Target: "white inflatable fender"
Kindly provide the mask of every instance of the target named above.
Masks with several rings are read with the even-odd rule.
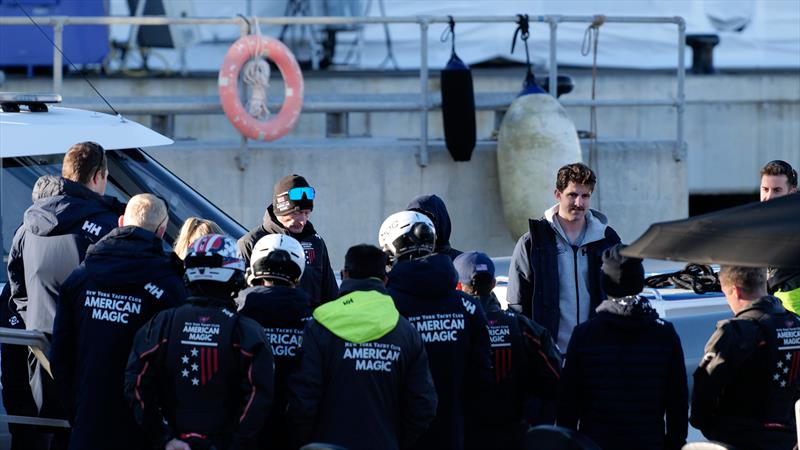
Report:
[[[559,102],[548,94],[530,94],[519,97],[512,102],[502,121],[497,140],[497,157],[500,191],[506,224],[515,240],[529,230],[528,219],[541,217],[544,211],[556,202],[554,195],[557,171],[564,165],[582,161],[581,150],[575,125]]]

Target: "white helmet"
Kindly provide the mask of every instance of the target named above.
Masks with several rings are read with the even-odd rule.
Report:
[[[435,228],[429,217],[416,211],[403,211],[391,215],[381,225],[378,238],[380,247],[386,252],[390,253],[393,261],[408,255],[410,258],[423,256],[434,252],[436,240]]]
[[[234,286],[241,287],[244,281],[245,263],[238,255],[236,241],[228,236],[217,234],[209,234],[196,239],[189,247],[184,261],[186,282],[190,283],[201,281],[210,281],[224,283],[230,283]]]
[[[306,258],[302,245],[295,239],[287,235],[279,234],[269,234],[258,240],[253,249],[250,260],[251,264],[247,282],[252,285],[253,280],[264,278],[283,281],[297,284],[304,271]]]

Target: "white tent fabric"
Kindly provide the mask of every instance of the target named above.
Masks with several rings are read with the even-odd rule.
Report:
[[[513,16],[517,14],[591,16],[599,13],[609,16],[682,16],[687,22],[687,34],[712,33],[719,35],[720,41],[714,52],[714,65],[722,69],[800,69],[800,0],[494,0],[488,1],[466,0],[304,0],[313,15],[323,15],[346,4],[372,15],[379,16],[381,2],[388,17],[442,16]],[[678,38],[676,25],[644,25],[606,23],[600,30],[598,64],[602,67],[641,69],[663,69],[676,67]],[[511,41],[516,25],[512,22],[495,24],[456,23],[456,51],[465,62],[473,64],[499,58],[514,61],[525,61],[523,46],[518,45],[515,54],[510,53]],[[355,46],[356,33],[340,33],[336,51],[336,62],[345,62],[345,55],[359,51],[360,67],[367,69],[386,67],[387,43],[383,25],[368,25],[363,28],[363,45]],[[394,56],[400,69],[417,69],[420,64],[420,33],[418,25],[390,25],[389,29]],[[582,56],[580,50],[587,24],[566,23],[558,25],[557,64],[573,66],[591,66],[591,56]],[[247,13],[248,0],[193,0],[192,6],[197,17],[228,17]],[[547,69],[549,29],[548,24],[533,24],[530,37],[531,57],[536,67]],[[431,68],[442,68],[449,58],[450,44],[438,41],[445,24],[433,24],[429,31],[428,60]],[[287,0],[249,0],[250,13],[261,17],[282,16],[286,10]],[[236,27],[206,27],[199,30],[206,41],[229,41],[239,37]],[[112,0],[111,14],[127,15],[125,0]],[[278,35],[280,27],[261,27],[264,34]],[[127,36],[127,27],[116,27],[113,34]],[[692,51],[686,48],[686,65],[691,66]]]

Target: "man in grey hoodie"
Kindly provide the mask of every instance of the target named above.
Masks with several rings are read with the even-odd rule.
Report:
[[[561,167],[557,174],[555,194],[558,203],[545,211],[543,218],[529,221],[529,231],[520,238],[515,246],[509,271],[509,283],[507,292],[508,306],[536,321],[557,337],[557,343],[562,352],[566,349],[574,327],[587,320],[605,297],[600,282],[602,255],[604,250],[621,242],[619,236],[607,223],[607,218],[597,211],[590,209],[590,203],[597,178],[590,168],[580,162]]]

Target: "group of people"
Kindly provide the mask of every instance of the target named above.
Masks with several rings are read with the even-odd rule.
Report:
[[[316,191],[304,177],[290,174],[276,183],[262,223],[236,242],[211,221],[188,217],[169,252],[163,240],[169,217],[166,202],[151,193],[132,196],[126,205],[104,195],[108,172],[102,146],[84,141],[66,151],[61,177],[45,175],[36,182],[30,206],[13,240],[8,267],[11,301],[0,317],[4,324],[43,331],[52,344],[49,352],[16,353],[6,345],[2,350],[4,402],[10,413],[68,418],[71,429],[12,427],[13,448],[157,448],[161,449],[294,448],[317,441],[329,448],[523,448],[530,426],[555,424],[586,436],[602,449],[679,449],[687,439],[689,396],[681,342],[672,325],[661,318],[642,295],[644,272],[641,260],[620,256],[621,242],[603,214],[589,208],[597,177],[583,163],[565,165],[556,173],[555,204],[516,243],[509,275],[507,311],[494,294],[495,266],[485,252],[461,252],[450,246],[451,222],[444,202],[436,195],[421,195],[381,224],[377,245],[359,244],[348,249],[337,284],[325,243],[311,223]],[[740,448],[789,449],[794,445],[793,403],[798,397],[800,319],[781,305],[798,299],[800,275],[782,269],[766,270],[724,266],[720,273],[721,287],[736,317],[718,324],[695,376],[690,421],[709,438]],[[797,174],[785,162],[772,162],[762,172],[762,200],[796,192]],[[28,376],[10,378],[29,362]],[[11,390],[23,377],[31,389]]]

